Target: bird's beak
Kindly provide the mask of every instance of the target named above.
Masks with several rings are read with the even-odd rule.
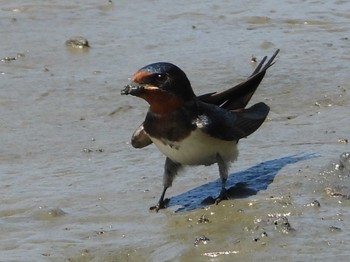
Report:
[[[128,94],[135,96],[142,96],[142,94],[150,93],[158,91],[160,91],[160,89],[158,87],[150,85],[137,85],[129,84],[128,86],[127,84],[121,92],[122,95],[130,95]]]
[[[145,89],[144,86],[138,85],[126,85],[122,91],[121,92],[122,95],[130,95],[137,96]]]

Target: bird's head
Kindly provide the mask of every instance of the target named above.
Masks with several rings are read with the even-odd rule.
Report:
[[[150,109],[156,113],[165,113],[180,107],[186,102],[195,99],[195,95],[192,89],[189,81],[185,73],[178,67],[170,63],[162,62],[158,62],[146,66],[137,71],[132,78],[132,83],[128,85],[122,90],[122,94],[128,95],[128,94],[142,98],[150,104]]]

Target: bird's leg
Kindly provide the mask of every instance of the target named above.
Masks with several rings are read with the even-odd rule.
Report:
[[[176,162],[175,162],[168,158],[166,158],[164,169],[163,180],[163,185],[164,187],[160,198],[157,204],[158,205],[152,206],[151,205],[150,210],[154,210],[157,212],[161,209],[162,209],[166,208],[169,201],[169,199],[164,199],[165,194],[167,189],[171,186],[174,179],[178,171],[182,166],[182,165]]]
[[[168,187],[166,187],[164,186],[161,196],[157,204],[158,205],[152,206],[151,205],[150,210],[155,210],[157,212],[160,210],[158,209],[162,209],[166,208],[169,201],[169,199],[164,199],[165,193]]]
[[[221,179],[221,190],[219,195],[215,202],[216,205],[223,200],[227,200],[228,199],[227,194],[226,187],[225,189],[227,179],[228,177],[228,170],[229,166],[228,163],[225,162],[220,155],[221,154],[217,154],[216,157],[217,162],[218,164],[220,177]]]

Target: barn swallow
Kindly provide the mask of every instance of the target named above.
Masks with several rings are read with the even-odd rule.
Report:
[[[134,74],[129,84],[120,92],[125,95],[132,95],[143,99],[150,105],[144,121],[136,130],[133,135],[131,141],[132,146],[136,148],[143,148],[152,143],[166,156],[163,178],[163,190],[157,205],[151,207],[150,210],[158,210],[166,207],[169,200],[164,198],[167,189],[171,186],[174,179],[178,172],[183,166],[202,165],[211,165],[217,162],[221,181],[221,191],[216,201],[217,205],[221,200],[228,199],[225,186],[228,176],[229,165],[237,159],[238,154],[237,143],[241,138],[245,138],[257,130],[267,117],[270,108],[263,101],[248,108],[246,106],[263,78],[268,68],[273,65],[279,49],[272,56],[266,63],[267,57],[263,58],[252,74],[246,80],[235,86],[222,92],[214,92],[196,96],[186,75],[181,69],[173,64],[165,62],[153,63],[142,68]]]

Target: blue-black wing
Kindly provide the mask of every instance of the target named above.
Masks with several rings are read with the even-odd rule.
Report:
[[[209,104],[201,103],[198,117],[194,121],[198,128],[202,130],[205,133],[213,137],[229,141],[237,140],[247,137],[259,128],[265,120],[269,112],[269,108],[266,104],[261,102],[256,104],[249,108],[238,111],[239,112],[229,111]]]

